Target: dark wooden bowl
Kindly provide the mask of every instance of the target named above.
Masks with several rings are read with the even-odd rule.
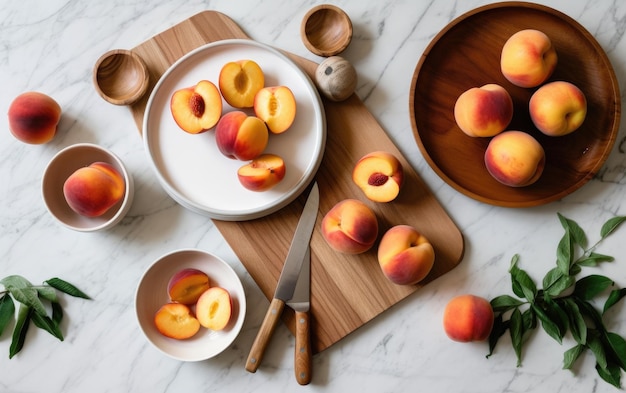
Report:
[[[97,61],[94,67],[93,74],[93,80],[96,90],[101,97],[107,101],[115,105],[130,105],[137,101],[146,93],[149,82],[149,74],[146,66],[143,60],[137,54],[128,50],[116,49],[103,54]]]
[[[353,27],[349,16],[341,9],[333,5],[327,4],[323,4],[312,8],[304,15],[301,25],[301,38],[306,48],[316,55],[328,57],[337,55],[345,50],[351,41],[353,32]]]
[[[416,67],[411,85],[409,110],[415,139],[425,159],[437,174],[452,187],[471,198],[493,205],[512,207],[525,207],[541,205],[560,199],[580,188],[594,176],[605,162],[614,144],[619,128],[621,104],[618,82],[611,64],[602,48],[591,34],[575,20],[552,8],[526,2],[504,2],[477,8],[457,18],[439,32],[425,50]],[[542,176],[535,184],[525,187],[509,187],[498,182],[488,174],[484,164],[484,152],[490,138],[472,138],[464,134],[455,123],[453,108],[458,96],[468,88],[496,82],[508,90],[514,101],[515,113],[508,128],[528,132],[542,144],[546,153],[546,167]],[[528,102],[535,89],[516,87],[506,80],[500,70],[500,55],[502,46],[513,33],[526,28],[541,30],[550,37],[557,50],[558,64],[549,81],[564,80],[574,83],[585,93],[588,103],[588,112],[584,124],[573,133],[563,137],[548,137],[539,132],[533,125],[528,112]]]

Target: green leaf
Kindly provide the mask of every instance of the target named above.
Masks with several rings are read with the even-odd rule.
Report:
[[[25,288],[7,287],[13,297],[19,302],[34,309],[35,312],[45,315],[46,313],[45,307],[39,298],[35,289],[31,288]]]
[[[3,284],[7,290],[11,287],[14,288],[27,288],[32,287],[32,284],[27,280],[23,277],[18,275],[13,275],[5,277],[1,281],[0,279],[0,284]]]
[[[603,380],[617,388],[621,388],[621,381],[620,383],[621,376],[621,372],[619,368],[615,365],[611,365],[603,368],[598,364],[596,364],[596,369],[599,375]]]
[[[60,326],[60,324],[62,320],[64,314],[61,305],[58,303],[54,302],[51,304],[52,308],[52,319],[55,323],[56,324]]]
[[[576,285],[574,291],[574,295],[584,300],[592,300],[596,296],[614,284],[613,280],[607,277],[600,275],[591,275],[582,278],[576,282]]]
[[[583,345],[579,344],[567,350],[564,354],[563,369],[571,369],[576,361],[584,351],[587,348]]]
[[[503,318],[502,313],[500,313],[495,316],[493,326],[488,339],[489,345],[489,352],[486,357],[488,358],[492,355],[495,348],[499,340],[504,334],[509,327],[509,321],[504,321]]]
[[[549,295],[555,297],[560,295],[564,291],[574,285],[575,281],[575,277],[570,275],[565,275],[558,267],[550,270],[545,276],[543,280],[543,284],[544,292]]]
[[[5,328],[8,324],[10,320],[14,317],[15,311],[15,307],[13,301],[11,297],[7,292],[0,299],[0,336],[1,336]]]
[[[532,308],[528,308],[527,310],[522,313],[522,322],[524,330],[524,334],[528,333],[537,327],[537,319],[536,314]]]
[[[573,337],[577,343],[582,344],[586,344],[587,340],[587,326],[584,317],[575,301],[571,299],[566,299],[562,302],[569,319],[569,325],[570,331]]]
[[[581,248],[585,249],[587,246],[587,238],[585,233],[579,225],[574,221],[565,217],[559,213],[556,213],[564,229],[569,232],[574,243],[579,245]]]
[[[514,260],[511,266],[510,270],[513,288],[514,293],[520,297],[525,297],[528,301],[533,302],[537,293],[536,285],[527,273],[523,270],[517,267],[517,260]]]
[[[567,228],[557,247],[557,266],[561,271],[565,275],[570,275],[570,267],[573,261],[573,252],[572,237],[569,229]]]
[[[31,307],[21,304],[19,308],[18,315],[15,327],[13,332],[12,341],[10,346],[9,355],[9,359],[16,355],[23,347],[30,322],[32,311]]]
[[[509,328],[512,345],[516,354],[517,360],[517,366],[520,367],[522,363],[521,361],[522,357],[522,347],[524,331],[521,312],[516,308],[511,315],[510,320],[510,324]]]
[[[512,297],[508,295],[502,295],[492,299],[490,303],[494,312],[505,312],[517,307],[524,303],[518,299]]]
[[[58,299],[56,291],[54,288],[48,286],[44,287],[38,286],[40,287],[36,287],[36,290],[39,296],[40,297],[44,299],[48,300],[51,302],[58,302]]]
[[[576,262],[577,265],[590,267],[594,267],[603,262],[610,262],[615,261],[613,257],[592,252],[590,254],[581,259]]]
[[[606,335],[607,341],[614,354],[614,357],[618,364],[622,369],[626,371],[626,341],[622,337],[615,333],[607,332]]]
[[[52,278],[44,282],[58,290],[71,296],[87,299],[91,299],[89,296],[70,283],[58,278]]]
[[[545,332],[554,339],[560,344],[562,343],[563,334],[562,330],[559,325],[560,321],[552,318],[540,307],[533,303],[531,306],[540,321]]]
[[[38,313],[34,312],[31,316],[34,325],[41,329],[46,331],[55,337],[62,341],[64,340],[63,335],[59,327],[51,318],[46,315],[42,315]]]
[[[611,292],[608,297],[605,303],[603,310],[603,314],[614,305],[618,302],[624,297],[626,296],[626,288],[621,288],[623,289],[616,289],[612,291]]]
[[[589,348],[595,356],[597,364],[603,369],[606,369],[608,365],[606,353],[605,349],[596,331],[592,331],[597,334],[592,334],[588,335],[588,339],[587,344]]]
[[[617,216],[610,219],[602,225],[601,232],[600,232],[602,239],[606,238],[609,235],[615,230],[625,221],[626,221],[626,216]]]

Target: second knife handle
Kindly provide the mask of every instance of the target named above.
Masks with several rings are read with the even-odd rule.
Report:
[[[250,372],[254,373],[260,365],[265,350],[281,316],[285,304],[282,300],[274,298],[271,302],[256,338],[252,345],[246,364],[245,369]]]
[[[308,312],[295,312],[295,319],[296,326],[295,330],[296,334],[295,345],[295,354],[294,363],[295,375],[297,382],[301,385],[306,385],[311,381],[312,359],[310,331],[310,317]]]

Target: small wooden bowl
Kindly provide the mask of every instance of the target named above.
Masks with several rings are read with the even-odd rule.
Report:
[[[327,57],[336,55],[344,51],[351,41],[353,32],[352,22],[347,14],[341,9],[333,5],[323,4],[310,9],[303,18],[301,26],[301,37],[304,44],[308,50],[317,55]]]
[[[107,101],[115,105],[129,105],[139,100],[145,93],[147,89],[149,81],[149,74],[146,66],[143,60],[136,54],[128,50],[115,49],[108,52],[102,55],[95,64],[93,75],[93,81],[98,94]]]

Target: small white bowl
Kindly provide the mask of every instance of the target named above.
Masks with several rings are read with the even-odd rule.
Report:
[[[136,290],[135,301],[136,316],[140,327],[148,341],[161,352],[174,359],[184,361],[202,361],[216,356],[228,348],[237,337],[243,325],[246,312],[246,303],[245,294],[241,281],[233,269],[223,260],[207,252],[196,249],[183,249],[166,254],[155,262],[145,271]],[[170,301],[167,291],[168,282],[175,273],[186,268],[194,268],[204,272],[209,276],[211,286],[224,288],[230,293],[232,305],[232,312],[230,320],[225,329],[220,331],[214,331],[201,327],[199,332],[189,339],[179,340],[166,337],[157,330],[154,321],[154,317],[159,308]]]
[[[58,152],[51,160],[45,170],[42,181],[42,190],[44,202],[50,214],[66,227],[81,232],[92,232],[111,228],[124,218],[131,206],[134,194],[134,184],[133,179],[121,160],[112,152],[98,145],[87,143],[79,143],[65,148]],[[68,177],[78,169],[98,161],[105,162],[111,164],[123,175],[125,183],[125,194],[122,200],[112,207],[104,215],[97,217],[89,217],[83,216],[73,211],[67,203],[63,191],[63,186]]]

